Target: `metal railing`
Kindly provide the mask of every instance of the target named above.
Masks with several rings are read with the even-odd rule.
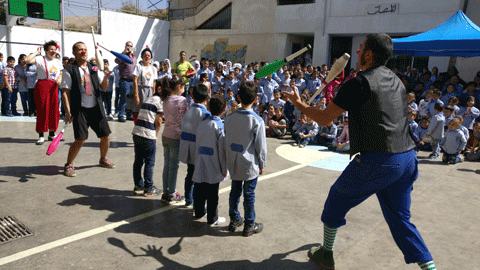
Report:
[[[197,14],[212,2],[215,0],[203,0],[200,4],[195,7],[191,8],[179,9],[170,9],[169,14],[169,18],[172,20],[181,20],[187,17],[194,16]]]

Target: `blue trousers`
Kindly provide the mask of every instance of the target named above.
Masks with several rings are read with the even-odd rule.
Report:
[[[18,89],[12,89],[13,91],[10,96],[11,112],[14,114],[19,113],[17,112],[17,108],[18,92],[19,94]]]
[[[155,162],[156,146],[156,140],[148,139],[139,136],[133,135],[134,149],[135,154],[133,166],[133,171],[134,185],[147,189],[153,186],[153,174]],[[144,168],[143,179],[142,178],[142,168],[144,164]]]
[[[32,108],[31,107],[31,103],[30,99],[29,92],[19,92],[21,99],[22,106],[24,111],[24,113],[29,114]]]
[[[246,181],[236,180],[232,180],[231,190],[229,200],[229,215],[231,220],[239,220],[242,218],[238,209],[238,207],[242,193],[243,189],[244,197],[244,203],[245,225],[253,225],[256,217],[255,214],[254,204],[255,202],[255,190],[257,183],[258,177],[254,179]]]
[[[12,93],[9,92],[7,87],[6,86],[3,90],[2,88],[2,93],[1,110],[3,115],[7,115],[11,113],[10,106],[11,97]]]
[[[133,87],[133,81],[129,81],[124,79],[120,79],[119,96],[119,102],[118,106],[119,110],[118,109],[119,114],[118,116],[119,120],[121,118],[125,119],[126,95],[130,93],[130,92]]]
[[[102,98],[103,104],[104,102],[105,113],[107,116],[111,114],[112,102],[112,96],[113,92],[101,91],[100,92]]]
[[[187,164],[187,174],[185,178],[184,189],[185,187],[185,201],[188,202],[193,202],[193,196],[194,184],[192,180],[194,171],[195,169],[195,165],[193,164]]]
[[[410,220],[411,192],[413,188],[413,182],[418,178],[418,163],[414,149],[406,152],[397,154],[371,153],[365,153],[351,161],[347,167],[331,188],[322,213],[322,222],[331,228],[337,228],[346,224],[345,216],[349,210],[361,203],[372,195],[376,194],[386,221],[397,245],[403,253],[406,263],[422,262],[433,260],[431,255],[419,232]]]
[[[180,140],[169,138],[162,136],[162,143],[164,151],[164,157],[163,180],[163,193],[167,195],[172,195],[176,192],[176,188],[177,176],[179,165],[179,150]]]

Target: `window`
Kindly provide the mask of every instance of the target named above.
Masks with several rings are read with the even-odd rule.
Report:
[[[304,4],[308,4],[315,3],[315,0],[278,0],[278,5],[287,5]]]
[[[198,29],[231,29],[232,6],[231,2],[229,4],[197,28]]]

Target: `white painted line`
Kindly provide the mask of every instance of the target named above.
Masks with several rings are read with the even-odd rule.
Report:
[[[67,237],[33,248],[8,256],[0,259],[0,266],[28,257],[32,255],[36,254],[61,246],[80,240],[105,232],[114,229],[123,225],[132,223],[176,208],[185,204],[183,202],[172,205],[166,206],[156,210],[136,216],[117,222],[109,224],[93,229]],[[262,181],[306,167],[308,165],[300,164],[287,169],[259,177],[258,181]],[[230,191],[230,186],[219,190],[219,194],[221,194]]]

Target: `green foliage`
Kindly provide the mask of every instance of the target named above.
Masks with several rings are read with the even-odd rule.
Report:
[[[6,9],[5,5],[1,4],[0,7],[0,25],[6,25]]]

